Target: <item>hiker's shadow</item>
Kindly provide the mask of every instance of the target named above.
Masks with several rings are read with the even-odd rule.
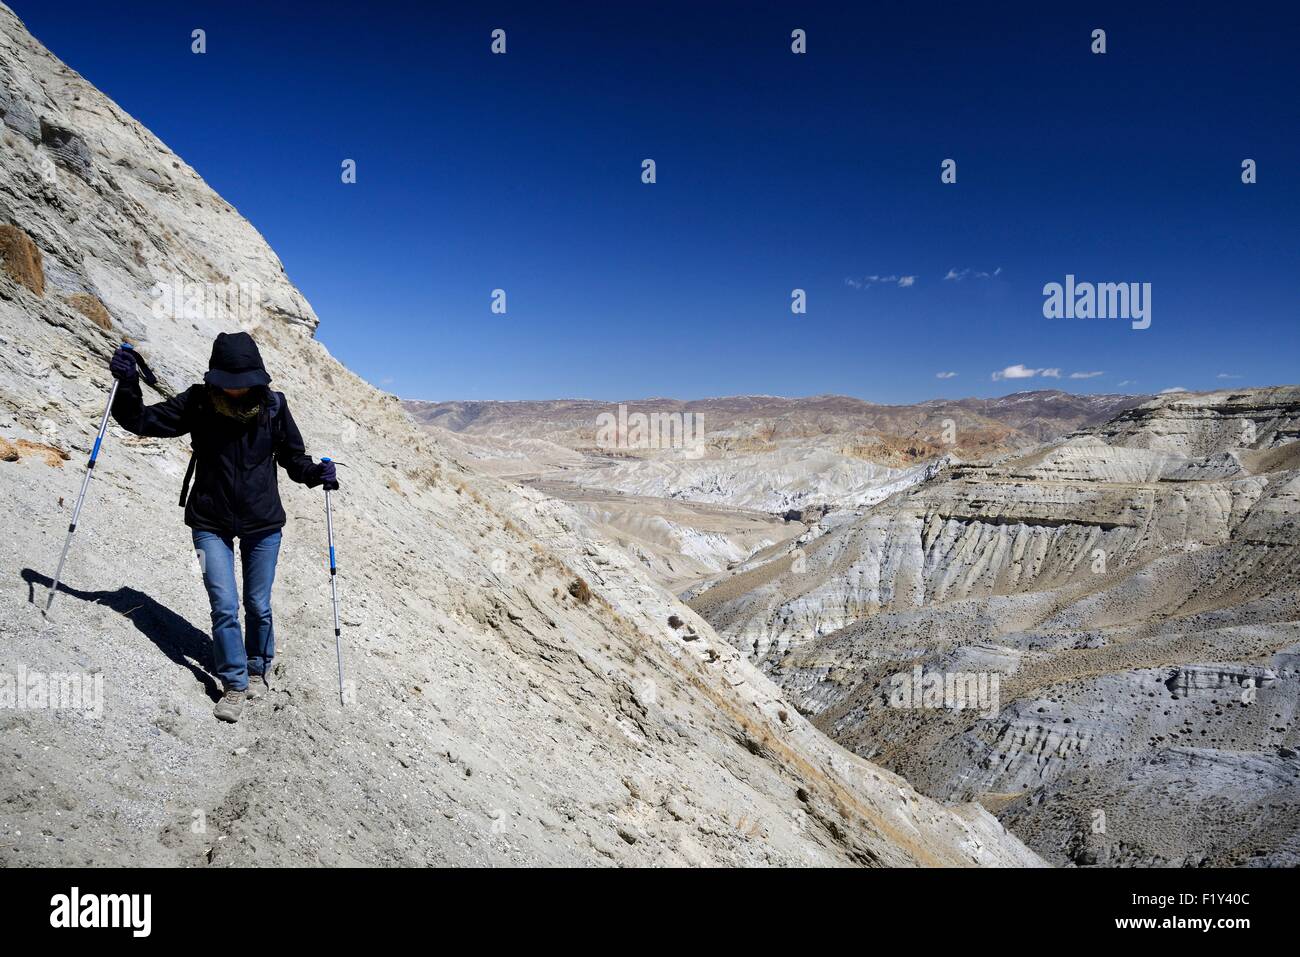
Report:
[[[137,629],[160,649],[171,661],[188,669],[203,686],[209,697],[215,701],[221,697],[218,683],[213,675],[214,667],[211,642],[208,635],[194,627],[189,621],[138,589],[125,587],[112,591],[82,591],[60,582],[59,593],[104,606],[128,618]],[[29,602],[36,604],[36,585],[48,591],[53,580],[29,568],[24,568],[21,574],[29,587]]]

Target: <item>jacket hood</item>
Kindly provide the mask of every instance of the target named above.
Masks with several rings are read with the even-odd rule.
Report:
[[[220,388],[242,388],[267,385],[271,381],[255,342],[247,332],[219,333],[214,342],[208,370],[204,377],[205,383]]]

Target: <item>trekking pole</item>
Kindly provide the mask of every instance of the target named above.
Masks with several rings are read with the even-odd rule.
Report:
[[[48,613],[54,599],[91,479],[93,475],[98,455],[107,429],[111,411],[121,381],[114,377],[108,400],[91,452],[86,471],[74,509],[64,546],[57,565],[54,577],[43,613]],[[152,373],[137,355],[137,361],[146,377],[146,383],[156,381]],[[134,348],[128,343],[123,343],[122,348],[128,350]]]
[[[346,706],[344,695],[344,678],[339,611],[339,602],[337,593],[335,549],[332,526],[332,509],[329,489],[325,489],[325,501],[329,555],[331,595],[338,670],[340,702],[341,706]],[[333,461],[328,457],[322,457],[321,461],[327,463]]]

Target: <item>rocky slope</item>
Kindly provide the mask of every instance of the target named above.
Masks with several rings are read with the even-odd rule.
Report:
[[[796,551],[750,563],[691,602],[722,634],[757,661],[838,741],[903,773],[934,797],[983,800],[1042,854],[1057,861],[1186,864],[1295,863],[1300,827],[1300,730],[1296,722],[1300,684],[1300,387],[1161,397],[1066,439],[992,462],[958,465],[868,511],[862,518],[800,541]],[[897,680],[920,665],[923,675],[996,677],[1000,697],[982,709],[901,706],[890,696]]]
[[[0,7],[0,257],[0,482],[11,516],[0,553],[0,669],[12,692],[18,676],[103,677],[100,714],[51,706],[26,692],[0,707],[0,864],[1039,864],[1038,859],[979,806],[946,807],[824,738],[747,661],[562,502],[470,472],[412,424],[396,400],[353,376],[311,337],[318,320],[259,234],[164,145],[34,40],[8,8]],[[256,336],[279,389],[285,392],[312,451],[345,461],[336,512],[350,703],[337,702],[320,494],[284,483],[288,523],[275,593],[279,655],[270,693],[232,727],[214,722],[206,602],[175,498],[188,452],[183,442],[137,439],[111,427],[60,594],[47,622],[38,610],[67,527],[84,460],[108,391],[107,358],[122,337],[137,343],[169,392],[198,380],[215,332],[244,327]],[[160,307],[157,284],[193,283],[199,299]]]

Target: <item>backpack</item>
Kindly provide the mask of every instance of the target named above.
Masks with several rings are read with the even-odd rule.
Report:
[[[269,419],[268,423],[271,433],[273,453],[279,446],[282,436],[282,428],[281,419],[279,414],[283,406],[283,393],[267,390],[263,412]],[[196,464],[196,455],[192,449],[190,458],[183,481],[178,503],[181,508],[186,506],[188,495]]]

